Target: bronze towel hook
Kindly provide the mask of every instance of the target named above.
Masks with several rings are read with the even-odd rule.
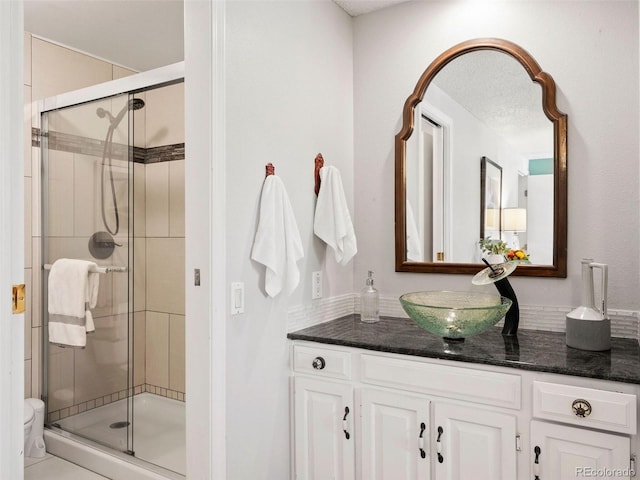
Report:
[[[324,166],[324,160],[322,154],[318,153],[314,160],[315,165],[314,169],[315,187],[314,191],[315,191],[316,196],[318,195],[320,188],[321,181],[320,176],[319,170]]]
[[[273,164],[272,163],[268,163],[265,167],[265,177],[269,176],[270,175],[274,175],[275,173],[275,168]]]

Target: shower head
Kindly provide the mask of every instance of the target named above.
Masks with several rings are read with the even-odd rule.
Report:
[[[144,107],[145,105],[145,101],[139,98],[133,98],[129,100],[128,104],[128,108],[131,110],[138,110]]]
[[[135,111],[140,109],[144,107],[145,103],[142,99],[136,98],[131,98],[114,119],[112,119],[111,123],[114,129],[118,125],[128,110]]]
[[[106,116],[109,118],[112,130],[113,128],[114,130],[123,118],[126,112],[129,110],[133,111],[141,109],[146,105],[143,99],[137,98],[131,98],[127,103],[115,117],[108,111],[101,107],[97,108],[96,113],[99,118],[103,118]]]

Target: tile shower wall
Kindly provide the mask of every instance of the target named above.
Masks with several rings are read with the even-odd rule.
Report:
[[[35,102],[49,96],[107,81],[134,73],[134,72],[53,44],[32,36],[25,32],[24,37],[24,74],[25,118],[24,127],[25,149],[25,282],[27,286],[27,302],[25,320],[25,397],[39,397],[43,394],[41,390],[42,380],[41,364],[42,360],[41,341],[42,337],[41,296],[40,288],[41,280],[40,175],[40,151],[37,138],[32,138],[32,127],[36,125],[37,108]],[[54,362],[67,372],[73,372],[73,365],[67,354],[54,357]],[[69,383],[69,379],[63,376],[59,379],[62,384]],[[61,161],[69,163],[74,160],[67,158]]]
[[[136,201],[134,205],[135,232],[134,255],[135,268],[133,337],[135,341],[134,354],[134,393],[148,392],[184,400],[184,148],[182,85],[146,93],[147,108],[136,112],[135,125],[136,146],[144,148],[152,164],[136,163],[134,174]],[[40,286],[40,151],[37,137],[31,141],[32,115],[36,114],[35,101],[56,94],[130,75],[135,72],[44,41],[25,33],[25,236],[25,280],[28,288],[27,311],[25,317],[25,397],[41,397],[41,344],[42,332]],[[123,307],[106,307],[108,297],[125,295],[126,276],[101,279],[101,295],[95,313],[97,332],[89,337],[94,355],[88,357],[86,352],[52,347],[50,353],[50,384],[57,393],[50,398],[51,421],[114,401],[126,395],[126,379],[121,368],[110,364],[106,355],[117,349],[126,353],[126,332],[120,331],[126,323]],[[65,239],[52,239],[50,251],[53,259],[66,255],[89,259],[85,241],[95,228],[84,219],[85,211],[78,209],[72,216],[61,217],[53,229]],[[61,167],[59,172],[52,172],[64,186],[54,201],[63,204],[71,200],[65,193],[87,189],[87,183],[78,180],[91,169],[87,158],[56,150],[56,165]],[[147,129],[146,120],[147,111],[150,119]],[[147,225],[151,236],[147,238]]]
[[[184,214],[184,96],[183,83],[159,89],[147,91],[144,111],[146,116],[145,201],[145,221],[144,228],[146,264],[144,309],[146,326],[146,390],[158,394],[184,400],[185,384],[185,360],[184,346],[185,316],[184,267],[185,253]]]

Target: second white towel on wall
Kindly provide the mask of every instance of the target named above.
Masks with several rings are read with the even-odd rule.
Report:
[[[320,170],[320,178],[321,182],[315,211],[314,228],[314,233],[334,250],[335,260],[340,264],[344,266],[352,259],[357,252],[357,243],[354,229],[348,207],[339,170],[332,166],[323,166]]]

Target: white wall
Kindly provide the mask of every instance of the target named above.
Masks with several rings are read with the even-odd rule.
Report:
[[[286,479],[289,474],[289,446],[288,355],[286,333],[288,307],[311,303],[311,271],[324,270],[324,297],[351,293],[353,286],[353,264],[340,268],[329,255],[325,262],[325,246],[313,236],[314,190],[314,158],[320,151],[326,162],[340,168],[348,200],[353,207],[353,99],[352,20],[332,2],[247,2],[228,2],[226,9],[226,86],[227,258],[227,281],[244,281],[246,290],[246,313],[227,318],[227,451],[229,480],[260,479]],[[264,293],[264,267],[249,259],[256,229],[265,164],[271,161],[287,189],[302,238],[305,256],[298,264],[301,271],[301,283],[288,299],[284,293],[269,300]]]
[[[400,127],[402,106],[425,68],[444,50],[464,40],[481,37],[498,37],[510,40],[524,47],[556,81],[559,109],[568,114],[568,217],[568,279],[513,278],[512,282],[523,305],[577,305],[580,300],[580,257],[590,257],[610,265],[609,296],[611,308],[639,310],[639,273],[638,164],[638,3],[633,1],[537,2],[457,2],[411,2],[356,18],[354,34],[355,166],[356,232],[362,240],[356,262],[355,279],[363,278],[367,269],[376,270],[377,284],[382,294],[397,294],[422,288],[471,289],[470,276],[394,273],[394,244],[393,139]],[[366,215],[372,210],[380,211],[378,215]]]

